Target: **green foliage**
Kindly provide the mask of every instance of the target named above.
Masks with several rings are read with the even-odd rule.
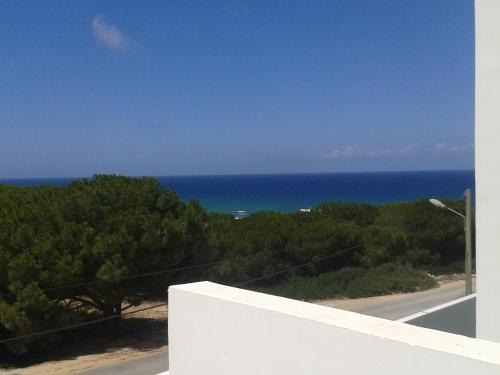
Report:
[[[294,277],[278,285],[264,290],[269,293],[290,298],[305,300],[324,299],[338,297],[356,298],[386,294],[410,292],[428,289],[436,286],[435,280],[423,272],[406,265],[387,263],[368,269],[347,267],[336,271],[322,274],[316,277]]]
[[[431,205],[426,200],[413,202],[392,204],[380,207],[380,214],[376,221],[377,224],[397,228],[407,233],[409,250],[414,250],[405,260],[417,266],[424,264],[446,264],[463,258],[464,240],[464,224],[462,219],[446,210],[439,209]],[[448,206],[459,211],[464,210],[457,201],[444,201]],[[427,250],[427,255],[422,252]]]
[[[364,250],[362,253],[358,253],[356,259],[365,267],[375,266],[385,262],[397,260],[407,251],[408,243],[408,235],[402,230],[394,227],[371,225],[364,229],[363,236],[363,242]]]
[[[150,178],[139,179],[113,176],[96,176],[89,180],[75,182],[65,189],[50,187],[22,188],[0,186],[0,260],[0,328],[13,336],[65,325],[68,320],[88,319],[88,314],[75,315],[74,311],[96,311],[106,315],[121,313],[121,308],[139,304],[142,297],[166,291],[171,275],[167,274],[141,279],[119,280],[133,275],[171,268],[199,258],[197,253],[208,253],[204,229],[207,213],[200,205],[194,202],[184,205],[175,194],[161,189],[157,180]],[[98,284],[71,288],[42,290],[54,286],[80,283],[98,279]],[[30,347],[30,340],[9,346],[15,352],[24,352]],[[46,337],[32,340],[36,345],[45,342]],[[115,329],[119,329],[119,320],[115,320]]]
[[[271,212],[262,212],[253,215],[243,220],[234,220],[225,223],[224,230],[217,234],[218,242],[215,247],[223,250],[220,254],[224,260],[222,264],[214,268],[212,275],[214,279],[229,283],[270,275],[278,271],[341,251],[346,248],[359,244],[361,240],[361,228],[354,223],[344,222],[338,222],[328,218],[321,218],[311,221],[305,220],[299,215],[294,215]],[[316,274],[326,269],[337,268],[352,261],[353,253],[336,257],[332,262],[323,262],[311,265],[307,270],[312,274]],[[276,278],[268,278],[262,283],[271,284],[284,277],[281,275]]]
[[[368,204],[350,203],[330,202],[328,203],[324,203],[319,205],[312,210],[312,215],[319,217],[327,217],[337,221],[344,221],[353,222],[361,226],[372,225],[379,214],[379,208],[376,206]]]
[[[463,261],[463,224],[460,219],[423,201],[376,206],[365,204],[344,204],[336,202],[321,204],[308,213],[259,212],[239,221],[229,215],[207,212],[196,200],[183,204],[175,193],[162,189],[156,179],[97,175],[89,180],[77,181],[64,188],[46,186],[29,188],[0,186],[0,338],[27,334],[105,315],[117,314],[151,296],[164,296],[169,284],[205,280],[230,284],[260,278],[249,286],[256,288],[269,288],[279,294],[304,299],[338,296],[355,297],[428,288],[433,286],[433,280],[411,266],[434,271],[459,268]],[[57,335],[33,338],[6,345],[11,352],[21,354],[40,349],[56,340]],[[214,266],[139,278],[127,278],[133,275],[215,262]],[[99,283],[69,288],[52,288],[56,286],[83,283],[95,280]],[[461,211],[458,202],[448,201],[451,207]],[[114,318],[115,330],[119,330],[119,320]]]
[[[428,268],[437,265],[439,261],[441,254],[437,253],[431,254],[431,251],[429,249],[413,248],[405,253],[404,259],[410,264],[416,267],[423,267]]]
[[[439,264],[428,266],[426,268],[430,274],[435,275],[447,275],[460,274],[464,274],[465,270],[465,263],[463,259],[446,264]],[[473,263],[472,268],[475,269],[474,261]]]

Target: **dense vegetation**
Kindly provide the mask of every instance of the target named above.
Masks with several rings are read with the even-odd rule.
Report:
[[[168,284],[206,279],[229,284],[247,282],[245,287],[268,290],[281,295],[303,298],[321,298],[339,295],[352,297],[429,288],[434,282],[424,273],[413,269],[428,270],[454,265],[463,258],[463,223],[445,211],[436,209],[424,201],[377,206],[362,204],[325,203],[316,207],[309,213],[291,213],[261,212],[236,221],[230,215],[209,213],[196,202],[182,203],[175,193],[162,189],[156,179],[96,176],[89,180],[74,182],[68,188],[0,186],[0,339],[28,334],[104,316],[119,314],[147,298],[165,295]],[[58,336],[52,335],[11,342],[2,346],[12,353],[25,354],[51,344]],[[114,331],[119,331],[120,319],[113,319]],[[450,206],[460,210],[460,202],[447,201]],[[177,272],[156,272],[174,268]]]
[[[394,292],[411,292],[428,289],[436,285],[436,281],[424,272],[407,265],[386,263],[378,266],[366,269],[359,267],[345,267],[337,271],[327,272],[315,277],[302,277],[298,276],[290,278],[287,282],[266,289],[266,292],[290,298],[306,300],[325,299],[334,296],[341,296],[352,298],[381,295]]]

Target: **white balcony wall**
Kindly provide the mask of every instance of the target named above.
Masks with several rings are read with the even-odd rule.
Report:
[[[276,375],[280,374],[293,375],[339,374],[346,375],[377,374],[433,375],[442,374],[466,375],[475,374],[487,375],[500,374],[500,344],[413,326],[326,307],[223,286],[206,282],[171,287],[169,291],[169,337],[170,375]]]
[[[500,182],[500,0],[476,0],[475,5],[476,36],[475,111],[476,145],[476,205],[477,301],[477,325],[476,329],[477,337],[500,342]]]

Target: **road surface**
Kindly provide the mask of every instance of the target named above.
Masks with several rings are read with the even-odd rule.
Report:
[[[366,298],[355,300],[336,300],[318,301],[317,303],[324,305],[353,311],[364,314],[387,319],[395,320],[459,298],[465,295],[465,282],[452,282],[454,283],[445,284],[438,288],[416,293]],[[79,374],[82,375],[155,375],[168,370],[168,352],[166,351],[135,360],[125,361],[118,365],[114,365],[91,370]]]
[[[334,300],[318,301],[317,303],[328,306],[352,311],[368,315],[391,320],[396,320],[430,308],[465,296],[465,281],[456,281],[440,285],[442,287],[425,291],[407,294],[383,296],[366,298],[351,300]],[[473,288],[475,291],[475,280],[473,280]]]

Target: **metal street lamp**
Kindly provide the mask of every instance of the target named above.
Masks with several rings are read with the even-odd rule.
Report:
[[[466,211],[464,215],[457,211],[450,208],[440,201],[436,199],[429,199],[430,203],[439,208],[443,208],[448,210],[458,215],[464,219],[465,243],[465,274],[466,288],[465,292],[467,296],[472,293],[472,256],[471,252],[472,246],[472,237],[471,233],[472,229],[471,224],[471,189],[466,189],[464,194],[466,203]]]

